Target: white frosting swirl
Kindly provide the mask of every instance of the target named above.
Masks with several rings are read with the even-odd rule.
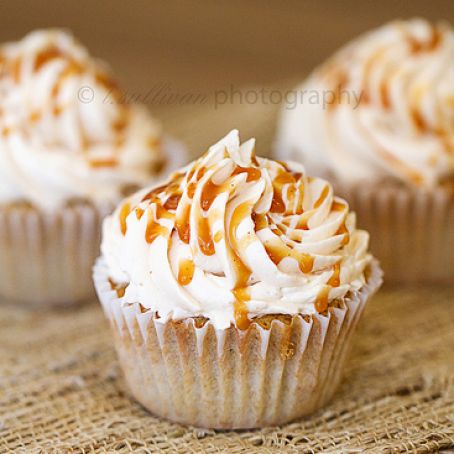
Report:
[[[164,157],[159,146],[160,128],[143,107],[121,103],[119,89],[102,64],[92,59],[84,48],[69,34],[59,30],[35,31],[18,42],[6,44],[0,47],[0,203],[24,200],[50,210],[74,198],[119,202],[123,187],[133,182],[140,185],[147,184],[162,164]]]
[[[102,253],[112,280],[118,289],[123,303],[139,303],[157,313],[162,321],[200,316],[209,318],[217,328],[226,328],[232,323],[244,329],[253,317],[269,314],[309,314],[325,311],[330,302],[360,288],[365,282],[364,270],[372,258],[368,253],[368,233],[355,229],[355,218],[345,201],[334,196],[331,184],[321,179],[308,177],[301,165],[274,161],[255,157],[253,139],[240,146],[238,131],[233,131],[203,156],[172,176],[164,186],[141,191],[123,202],[116,212],[105,220],[102,247]]]
[[[454,30],[447,24],[432,25],[422,19],[393,22],[360,37],[342,49],[315,71],[297,91],[308,96],[296,107],[288,105],[283,112],[277,146],[281,157],[302,160],[310,171],[320,175],[332,175],[346,184],[391,178],[416,186],[428,188],[436,187],[446,179],[454,177]],[[329,103],[313,102],[317,94]]]

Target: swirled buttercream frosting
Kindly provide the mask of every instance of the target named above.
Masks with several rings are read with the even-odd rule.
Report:
[[[149,183],[151,177],[156,174],[164,158],[159,146],[160,128],[142,106],[123,103],[122,93],[103,64],[91,58],[85,49],[68,33],[58,30],[35,31],[20,41],[0,46],[0,203],[25,200],[44,208],[53,208],[75,198],[118,202],[122,197],[122,189],[131,182],[142,184]]]
[[[289,105],[283,110],[277,148],[283,158],[302,159],[309,171],[322,175],[330,175],[348,184],[392,178],[408,185],[431,189],[454,177],[454,29],[446,24],[433,25],[423,20],[413,20],[392,22],[360,37],[342,49],[317,69],[296,91],[300,95],[298,103]]]
[[[240,145],[238,131],[233,131],[213,146],[201,157],[180,171],[175,172],[164,185],[143,190],[123,202],[113,214],[104,221],[102,253],[112,284],[118,291],[122,304],[137,303],[156,313],[159,320],[205,317],[211,320],[215,327],[222,329],[234,324],[241,329],[246,328],[254,317],[270,314],[312,314],[325,312],[331,303],[360,288],[365,282],[365,269],[372,259],[368,252],[368,233],[355,228],[355,217],[344,200],[334,196],[332,186],[325,180],[309,177],[301,165],[265,159],[255,156],[255,140],[250,140]]]

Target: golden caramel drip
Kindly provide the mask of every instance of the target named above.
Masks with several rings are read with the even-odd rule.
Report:
[[[417,107],[413,107],[410,114],[413,122],[417,130],[422,133],[426,132],[430,129],[429,128],[426,122],[421,113],[418,109]]]
[[[247,303],[250,299],[251,271],[241,256],[251,242],[255,241],[255,236],[246,232],[242,238],[237,237],[238,226],[246,219],[253,219],[255,233],[268,227],[277,236],[271,240],[266,241],[263,245],[268,255],[277,267],[284,258],[289,257],[296,261],[302,273],[307,274],[313,270],[315,259],[309,254],[297,251],[281,239],[296,221],[296,229],[308,230],[308,221],[315,211],[326,199],[330,192],[329,184],[324,187],[312,210],[303,212],[304,186],[301,174],[282,170],[273,181],[273,197],[270,209],[271,213],[287,213],[287,218],[280,220],[276,226],[273,215],[253,213],[254,202],[248,201],[240,204],[233,211],[225,236],[228,257],[233,266],[234,274],[234,283],[232,291],[235,298],[234,309],[235,325],[243,331],[252,323],[248,316]],[[197,183],[206,173],[206,167],[198,168],[195,164],[186,176],[179,174],[170,183],[153,189],[142,200],[155,205],[155,218],[152,209],[148,209],[148,219],[146,231],[146,241],[150,244],[159,236],[169,237],[172,232],[158,222],[163,218],[175,221],[175,230],[181,241],[189,244],[191,239],[190,220],[192,212],[196,221],[197,241],[201,252],[207,256],[215,255],[215,244],[224,239],[224,232],[220,229],[213,234],[211,227],[213,220],[217,220],[219,215],[211,208],[216,197],[224,191],[232,195],[236,189],[231,177],[245,173],[247,182],[257,181],[263,176],[259,169],[236,166],[226,181],[216,185],[211,179],[205,182],[200,193],[200,201],[196,204],[191,203],[197,188]],[[333,272],[326,285],[317,297],[316,308],[318,312],[326,312],[328,305],[329,288],[340,286],[340,261],[333,266]],[[192,259],[184,259],[179,261],[177,281],[184,287],[192,282],[195,271],[195,265]],[[348,207],[345,203],[333,201],[331,211],[342,211]],[[338,234],[345,234],[348,242],[348,232],[344,222],[339,228]],[[178,183],[183,179],[187,183],[186,196]],[[143,216],[144,210],[136,208],[135,212],[138,219]],[[290,203],[288,208],[283,199],[283,188]],[[123,207],[127,216],[130,209]]]
[[[234,209],[229,227],[229,241],[233,254],[233,262],[236,273],[236,283],[235,288],[239,288],[246,287],[251,274],[251,270],[247,266],[241,259],[237,252],[240,250],[244,250],[245,244],[237,240],[236,231],[242,220],[246,217],[251,215],[252,206],[247,203],[243,203]]]
[[[40,112],[35,111],[30,114],[30,122],[34,123],[38,122],[41,118],[42,116]]]
[[[286,209],[284,201],[282,199],[281,194],[280,194],[275,190],[274,190],[270,211],[274,213],[284,213]]]
[[[131,206],[129,202],[126,202],[121,208],[119,215],[120,225],[121,231],[123,235],[125,235],[127,231],[127,225],[126,220],[131,211]]]
[[[181,198],[181,194],[174,194],[170,196],[165,203],[164,206],[167,210],[176,210],[178,206],[179,202]]]
[[[327,281],[327,285],[331,286],[332,287],[339,287],[340,285],[340,265],[341,265],[340,261],[336,263],[333,268],[333,273],[329,280]]]
[[[293,173],[289,171],[287,166],[281,163],[285,169],[285,171],[280,172],[275,178],[273,182],[273,196],[270,211],[274,213],[286,213],[286,206],[282,198],[282,190],[284,185],[295,185],[302,175],[299,173]],[[287,193],[290,206],[293,202],[296,194],[296,189],[294,186],[290,186]],[[302,197],[304,194],[304,186],[301,184],[298,189],[301,197],[297,211],[302,212]]]
[[[268,227],[268,223],[267,218],[265,214],[258,214],[254,212],[252,214],[252,219],[255,225],[255,231],[257,232]]]
[[[275,186],[281,188],[283,185],[288,184],[292,184],[296,183],[297,179],[296,181],[295,175],[290,172],[282,172],[278,175],[277,175],[273,182],[273,186]]]
[[[116,291],[118,298],[122,298],[124,296],[126,289],[128,286],[128,284],[117,284],[110,278],[109,277],[108,281],[110,285],[111,289]]]
[[[250,182],[259,180],[261,177],[261,170],[257,168],[251,167],[246,167],[236,166],[234,170],[230,176],[234,176],[242,173],[246,173],[247,175],[246,182]]]
[[[187,194],[190,199],[191,199],[195,196],[194,195],[196,188],[196,183],[192,182],[188,184],[187,189]]]
[[[321,290],[317,296],[317,298],[315,304],[315,309],[316,309],[318,313],[322,313],[326,311],[328,308],[328,300],[330,288],[329,286],[324,286]]]
[[[247,288],[239,288],[232,291],[234,295],[236,300],[234,304],[234,317],[236,326],[241,330],[245,330],[251,325],[251,321],[248,317],[248,312],[247,308],[246,301],[250,300],[249,292]]]
[[[179,262],[178,281],[180,285],[185,286],[191,283],[192,280],[194,275],[195,269],[195,265],[193,261],[189,259],[184,259]]]
[[[290,207],[293,205],[296,195],[297,190],[295,186],[296,185],[292,185],[288,187],[286,196],[287,194],[288,203]]]
[[[344,90],[347,85],[348,85],[349,81],[348,77],[345,71],[341,70],[338,70],[335,77],[335,86],[333,90],[334,96],[333,101],[327,105],[327,111],[329,112],[335,109],[342,101],[341,97]]]
[[[17,58],[12,62],[11,67],[11,76],[15,83],[19,83],[20,81],[20,73],[22,64],[22,60],[21,58]]]
[[[63,110],[61,106],[53,106],[53,111],[52,109],[53,115],[57,117],[58,116],[62,113],[62,109]]]
[[[201,208],[205,211],[209,210],[213,202],[220,192],[223,186],[215,185],[210,179],[204,186],[202,190],[200,202]]]
[[[127,116],[124,111],[123,112],[118,119],[113,122],[112,127],[115,131],[118,134],[123,132],[126,128],[128,123],[128,119]]]
[[[165,207],[161,205],[161,201],[160,200],[156,202],[156,218],[159,219],[163,219],[161,218],[173,220],[175,217],[175,215],[174,214],[169,212]]]
[[[296,228],[300,230],[309,230],[308,224],[309,220],[314,213],[313,211],[308,211],[300,216],[297,223]]]
[[[150,201],[154,201],[157,197],[160,194],[164,192],[165,192],[168,187],[168,185],[163,185],[153,189],[149,192],[142,198],[142,202],[150,200]]]
[[[139,207],[135,209],[135,213],[138,220],[140,220],[142,217],[144,213],[144,210]]]
[[[34,66],[34,71],[37,72],[45,65],[50,61],[57,58],[64,58],[64,55],[60,49],[54,46],[52,46],[38,53],[35,59]]]
[[[61,73],[58,78],[52,89],[51,95],[54,100],[57,96],[63,83],[67,78],[75,74],[80,74],[83,70],[80,64],[73,61],[70,61]]]
[[[206,167],[201,167],[197,172],[196,178],[198,182],[202,177],[203,177],[206,171]]]
[[[159,148],[161,144],[161,138],[159,137],[150,137],[147,141],[148,148],[152,149]]]
[[[146,243],[151,244],[159,236],[166,236],[169,234],[169,230],[158,222],[154,220],[150,209],[148,212],[148,221],[145,235]]]
[[[190,206],[188,205],[184,207],[184,211],[182,216],[177,218],[175,223],[175,227],[179,236],[180,240],[189,245],[190,239],[190,226],[189,222]]]
[[[112,157],[111,158],[99,159],[91,159],[88,161],[90,166],[93,168],[110,168],[115,167],[118,165],[118,161],[116,158]]]
[[[223,192],[229,190],[229,180],[220,185],[215,184],[211,179],[206,182],[202,190],[201,197],[201,206],[204,211],[209,210],[212,204],[218,195]],[[259,169],[250,167],[250,168],[241,167],[237,165],[230,176],[231,177],[244,173],[247,173],[246,182],[256,181],[261,178],[261,172]],[[205,172],[199,172],[197,174],[197,179],[201,173],[202,177]],[[204,168],[200,169],[204,171]]]
[[[292,172],[288,165],[288,163],[284,161],[278,160],[275,161],[277,162],[282,166],[285,171],[290,173]]]
[[[387,110],[390,109],[391,105],[389,93],[387,80],[382,80],[380,84],[380,95],[381,101],[383,108]]]
[[[414,54],[425,52],[431,52],[435,50],[440,44],[442,39],[442,34],[438,28],[438,27],[431,25],[431,34],[428,40],[421,41],[416,38],[410,35],[407,36],[407,41],[410,47],[411,52]]]
[[[333,202],[331,208],[332,211],[342,211],[342,210],[347,208],[346,204],[340,202],[334,201]]]
[[[297,261],[298,264],[301,271],[306,274],[311,272],[313,268],[314,262],[314,258],[309,254],[299,252],[286,246],[284,242],[278,238],[274,240],[266,242],[264,246],[267,253],[270,258],[276,266],[286,257],[290,257]]]
[[[336,233],[336,235],[340,235],[343,234],[345,235],[342,241],[342,246],[344,246],[349,243],[350,239],[350,237],[349,232],[345,224],[345,221],[344,221],[339,228]]]
[[[114,79],[108,74],[102,71],[97,71],[95,75],[95,78],[96,82],[108,90],[108,91],[113,92],[119,91],[119,89],[118,85]]]
[[[329,187],[330,186],[326,185],[323,190],[320,196],[316,202],[315,201],[314,207],[315,209],[320,207],[327,197],[329,193]]]
[[[201,252],[205,255],[210,256],[214,255],[215,251],[214,243],[211,237],[211,232],[209,223],[209,219],[203,216],[200,216],[198,224],[198,241]]]

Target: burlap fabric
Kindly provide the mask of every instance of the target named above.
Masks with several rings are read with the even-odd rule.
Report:
[[[236,453],[321,452],[328,453],[371,452],[436,452],[454,447],[454,288],[385,288],[369,304],[353,341],[353,351],[347,362],[345,377],[338,393],[326,408],[306,419],[285,426],[252,431],[222,432],[189,428],[157,419],[130,399],[115,356],[110,332],[99,304],[93,302],[75,309],[32,311],[4,302],[0,302],[0,452],[63,453],[119,452],[212,453],[229,452]],[[170,131],[189,142],[192,147],[206,145],[232,126],[242,127],[243,138],[256,134],[265,149],[271,140],[276,109],[272,106],[226,106],[218,112],[206,106],[184,108],[178,115],[162,112]],[[190,116],[189,121],[182,121],[185,114]],[[200,131],[200,124],[207,128]]]

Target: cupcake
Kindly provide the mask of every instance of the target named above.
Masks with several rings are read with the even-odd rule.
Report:
[[[447,24],[432,25],[423,20],[414,20],[393,22],[360,37],[342,49],[318,68],[297,90],[299,102],[283,108],[275,153],[282,158],[302,161],[310,172],[331,179],[339,195],[346,198],[358,216],[358,223],[371,233],[371,251],[379,258],[389,282],[453,281],[454,275],[454,97],[454,30]]]
[[[153,414],[181,423],[210,428],[251,428],[285,423],[317,410],[331,398],[340,380],[342,368],[354,330],[367,301],[381,284],[381,269],[368,251],[368,233],[355,228],[355,217],[344,200],[334,196],[332,186],[325,180],[308,176],[303,166],[256,157],[254,139],[240,145],[238,131],[233,131],[197,160],[171,175],[164,184],[143,190],[128,198],[104,221],[101,254],[94,269],[95,286],[113,332],[120,363],[133,396]]]
[[[67,304],[87,299],[94,294],[90,271],[99,249],[101,221],[130,190],[149,183],[160,176],[171,163],[170,148],[175,147],[174,143],[163,140],[160,127],[141,106],[122,103],[122,93],[103,64],[91,58],[85,49],[68,33],[58,30],[35,31],[20,41],[1,45],[0,50],[0,269],[0,298],[34,304]]]

